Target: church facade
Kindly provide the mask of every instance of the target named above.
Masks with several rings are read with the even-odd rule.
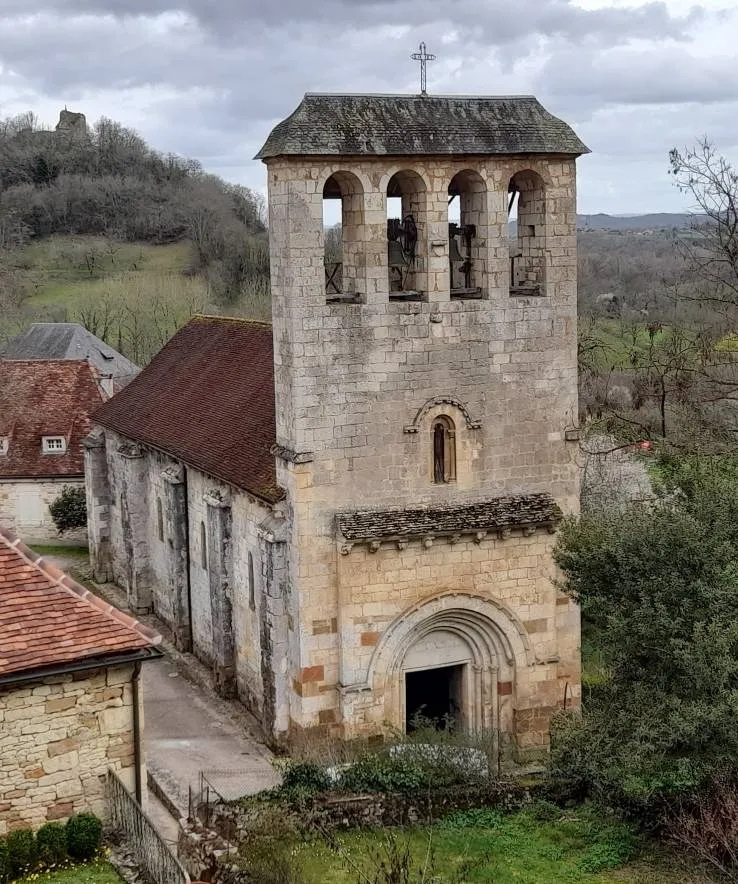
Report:
[[[295,112],[274,129],[260,153],[268,169],[273,328],[221,319],[194,319],[125,390],[100,409],[87,452],[92,551],[97,574],[126,584],[135,606],[152,607],[171,624],[178,641],[212,664],[222,691],[238,693],[255,711],[273,740],[289,740],[316,731],[348,739],[412,728],[419,715],[498,735],[501,750],[520,761],[546,750],[551,713],[579,700],[579,615],[575,604],[557,592],[551,550],[558,520],[578,508],[576,330],[576,157],[588,151],[569,127],[530,98],[307,95]],[[325,251],[324,205],[341,212],[340,253]]]

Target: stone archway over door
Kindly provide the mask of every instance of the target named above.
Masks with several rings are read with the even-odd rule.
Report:
[[[516,672],[532,663],[534,656],[523,625],[509,609],[492,599],[457,593],[436,597],[405,612],[387,628],[374,654],[369,672],[372,689],[384,697],[385,722],[394,727],[404,729],[406,722],[406,673],[453,666],[464,666],[461,689],[462,718],[466,727],[477,732],[493,732],[513,736]],[[504,692],[497,688],[504,684]]]

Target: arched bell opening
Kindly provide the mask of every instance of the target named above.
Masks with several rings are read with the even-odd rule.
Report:
[[[448,188],[449,200],[449,257],[450,291],[451,299],[482,298],[487,288],[487,267],[484,253],[489,234],[488,225],[487,188],[484,179],[476,171],[464,170],[453,176]]]
[[[541,176],[530,169],[516,173],[510,180],[508,190],[508,213],[510,222],[516,221],[516,235],[510,243],[510,294],[520,296],[542,296],[546,294],[546,210],[545,185]]]
[[[394,174],[388,183],[387,192],[388,287],[390,300],[426,300],[428,288],[426,237],[427,219],[427,189],[421,176],[410,170],[403,170]]]
[[[323,189],[324,247],[325,288],[327,302],[361,302],[365,296],[364,285],[366,259],[364,245],[364,190],[361,182],[357,176],[347,171],[336,171],[326,180]],[[337,201],[341,207],[336,211]]]

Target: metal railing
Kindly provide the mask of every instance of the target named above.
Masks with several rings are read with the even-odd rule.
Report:
[[[129,792],[113,770],[109,768],[107,780],[108,803],[111,827],[125,836],[140,865],[156,884],[190,884],[191,879],[138,803]]]

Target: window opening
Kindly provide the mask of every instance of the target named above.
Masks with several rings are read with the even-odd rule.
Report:
[[[509,182],[508,191],[508,228],[510,232],[510,296],[545,296],[545,186],[540,176],[532,171],[524,171],[516,174]]]
[[[163,521],[163,516],[161,500],[157,499],[156,503],[157,511],[157,532],[158,540],[163,542],[164,538]]]
[[[66,451],[66,439],[61,436],[49,436],[47,437],[43,437],[42,442],[42,449],[43,453],[62,453]]]
[[[433,424],[432,433],[433,467],[432,472],[434,484],[443,484],[455,481],[456,477],[455,431],[453,422],[448,418],[443,416],[436,419]]]
[[[324,273],[326,303],[360,303],[363,299],[365,282],[360,275],[365,264],[363,234],[363,188],[358,178],[350,172],[339,171],[332,174],[325,183],[323,191]]]
[[[487,239],[487,190],[485,180],[476,172],[469,170],[455,174],[448,187],[449,274],[451,298],[458,299],[482,298],[486,285],[486,263],[483,250]]]
[[[255,610],[255,589],[253,556],[250,551],[248,554],[248,578],[249,600],[249,605],[251,610]]]
[[[427,296],[427,267],[423,235],[426,219],[426,193],[424,181],[417,173],[410,171],[401,171],[392,176],[388,185],[387,198],[388,287],[390,300],[425,300]]]
[[[200,522],[200,536],[201,558],[201,566],[203,570],[207,570],[208,565],[207,558],[207,541],[206,528],[204,522]]]

